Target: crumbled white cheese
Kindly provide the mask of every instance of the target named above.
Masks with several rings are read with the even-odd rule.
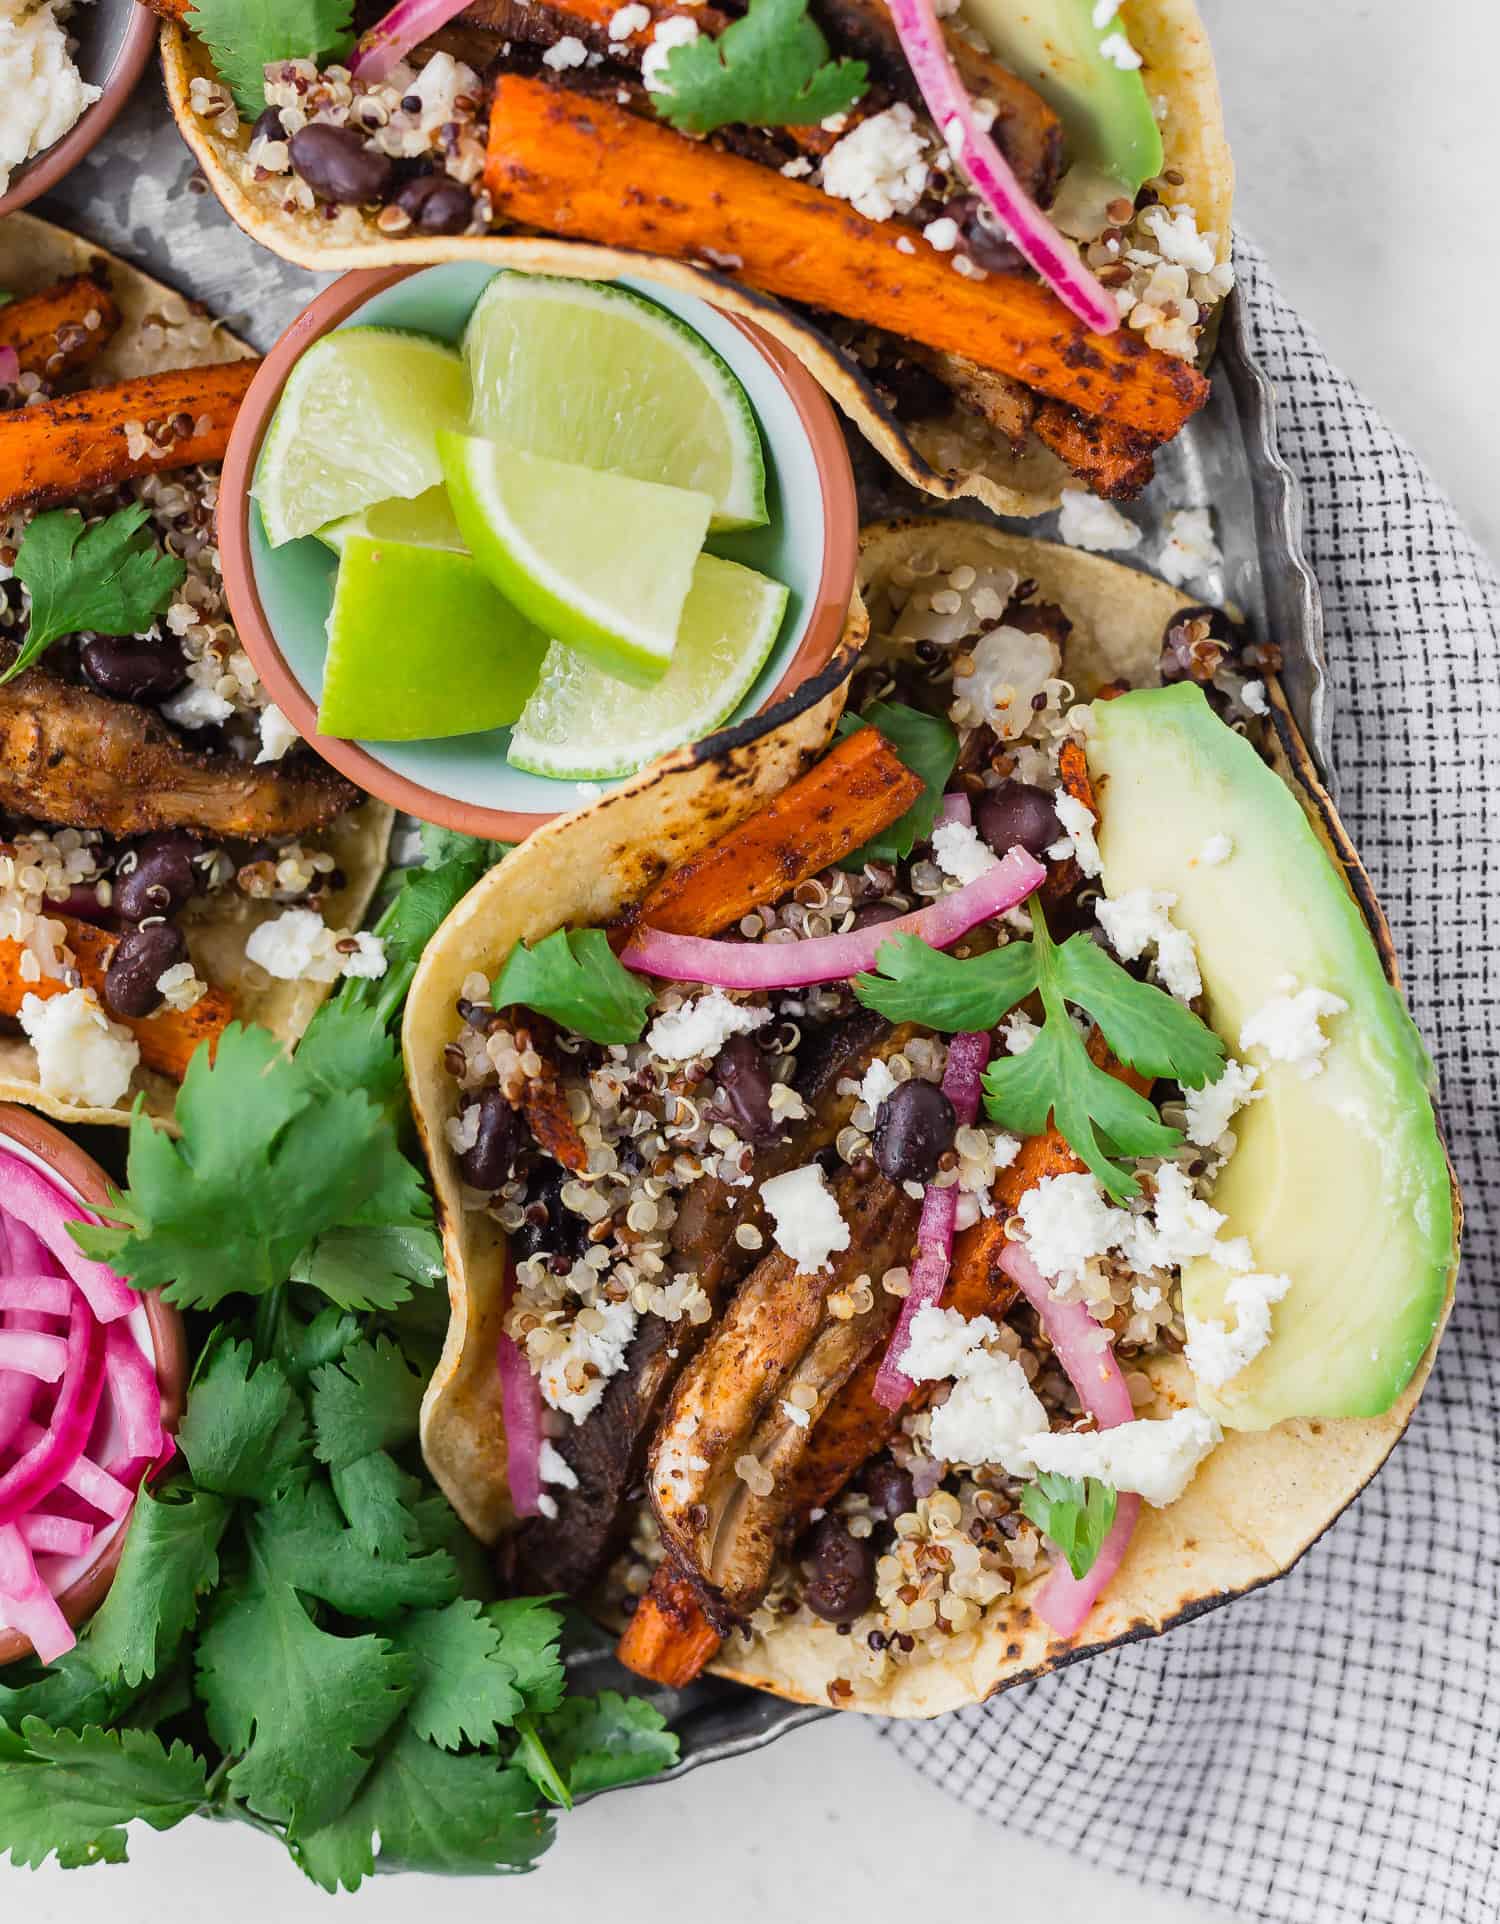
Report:
[[[1234,842],[1228,834],[1218,833],[1208,838],[1196,858],[1197,862],[1206,866],[1219,866],[1229,860],[1234,850]]]
[[[972,665],[966,673],[954,672],[952,683],[954,702],[950,714],[961,724],[988,723],[1002,741],[1016,740],[1034,720],[1033,700],[1058,673],[1061,658],[1056,644],[1049,636],[1002,624],[985,632],[967,650]]]
[[[1228,1268],[1247,1271],[1252,1263],[1248,1242],[1243,1238],[1221,1243],[1218,1235],[1226,1219],[1224,1214],[1196,1196],[1191,1179],[1180,1166],[1166,1161],[1155,1173],[1156,1194],[1150,1215],[1133,1216],[1120,1244],[1127,1259],[1137,1271],[1178,1268],[1195,1257],[1211,1254]]]
[[[1152,945],[1156,950],[1156,970],[1161,983],[1176,997],[1189,1003],[1202,992],[1202,983],[1192,935],[1173,926],[1169,915],[1177,900],[1175,893],[1141,888],[1112,899],[1100,898],[1096,905],[1096,917],[1117,954],[1125,961],[1137,960]]]
[[[639,1318],[628,1297],[619,1302],[598,1302],[589,1314],[602,1325],[594,1330],[577,1318],[569,1327],[566,1346],[544,1361],[539,1372],[539,1383],[545,1403],[582,1422],[601,1401],[608,1380],[624,1366],[626,1354]],[[582,1388],[570,1387],[570,1374],[574,1383],[582,1382]]]
[[[1132,1307],[1139,1312],[1148,1313],[1160,1307],[1164,1299],[1163,1291],[1156,1285],[1138,1281],[1132,1285],[1131,1294]]]
[[[556,71],[584,66],[588,58],[588,48],[582,40],[572,35],[565,35],[543,53],[541,62]]]
[[[544,1439],[540,1446],[538,1461],[539,1480],[544,1483],[551,1483],[573,1490],[579,1487],[579,1480],[576,1473],[552,1442]]]
[[[1103,32],[1114,19],[1119,9],[1119,0],[1095,0],[1092,16],[1092,23],[1096,30]]]
[[[797,1428],[805,1429],[809,1427],[811,1422],[811,1412],[793,1403],[788,1399],[781,1399],[780,1408],[787,1419]]]
[[[1220,1425],[1201,1411],[1187,1408],[1164,1420],[1139,1419],[1095,1432],[1044,1432],[1028,1437],[1019,1448],[1008,1453],[1003,1465],[1013,1476],[1051,1472],[1078,1479],[1093,1477],[1120,1491],[1137,1493],[1156,1508],[1168,1506],[1180,1497],[1201,1463],[1222,1440]]]
[[[1068,545],[1093,552],[1131,550],[1144,539],[1143,530],[1111,503],[1078,488],[1064,488],[1062,492],[1059,513],[1059,536]]]
[[[802,178],[813,172],[813,163],[807,156],[799,155],[781,165],[779,172],[785,177],[792,179]]]
[[[996,865],[998,858],[970,824],[957,820],[945,820],[936,825],[931,838],[934,860],[943,872],[965,885],[978,879]]]
[[[1253,679],[1245,682],[1240,692],[1240,699],[1247,710],[1253,714],[1263,716],[1269,713],[1269,701],[1264,682],[1259,679]]]
[[[733,1002],[720,988],[715,988],[656,1018],[645,1038],[651,1051],[665,1061],[674,1063],[713,1058],[732,1035],[749,1033],[771,1020],[771,1010]]]
[[[1189,1142],[1209,1148],[1223,1137],[1237,1111],[1250,1101],[1258,1099],[1263,1092],[1254,1087],[1260,1072],[1256,1066],[1230,1058],[1225,1063],[1223,1072],[1216,1082],[1206,1084],[1200,1089],[1184,1089],[1185,1131]]]
[[[836,143],[822,161],[822,183],[825,193],[849,201],[866,218],[879,221],[914,209],[926,189],[929,170],[927,142],[910,107],[900,102],[866,119]]]
[[[1201,580],[1221,563],[1222,555],[1214,536],[1211,511],[1208,507],[1173,509],[1167,517],[1165,536],[1157,556],[1157,569],[1165,579],[1179,586],[1193,580]]]
[[[276,704],[270,703],[260,713],[259,722],[260,748],[255,758],[257,764],[280,761],[299,740],[297,730]]]
[[[1081,1173],[1045,1177],[1021,1199],[1018,1211],[1022,1221],[1031,1258],[1044,1276],[1055,1281],[1076,1282],[1087,1262],[1117,1246],[1135,1221],[1126,1211],[1111,1206],[1094,1175]]]
[[[894,1092],[897,1084],[886,1061],[882,1058],[874,1058],[867,1069],[859,1088],[859,1100],[873,1111],[878,1111],[882,1103]]]
[[[1065,837],[1048,847],[1047,855],[1054,860],[1074,859],[1085,876],[1096,877],[1100,874],[1102,865],[1094,833],[1095,817],[1085,802],[1060,790],[1054,797],[1054,806],[1059,822],[1065,831]]]
[[[927,223],[923,230],[924,239],[936,250],[942,252],[952,251],[956,246],[960,236],[960,231],[956,220],[948,216],[941,216]]]
[[[19,1023],[36,1053],[38,1078],[44,1092],[61,1100],[101,1109],[113,1108],[126,1094],[140,1058],[139,1045],[129,1032],[110,1020],[90,990],[77,988],[47,998],[25,994],[19,1008]]]
[[[1142,56],[1132,45],[1124,33],[1118,30],[1105,36],[1099,43],[1099,51],[1102,57],[1122,71],[1133,71],[1142,67]]]
[[[631,4],[622,5],[612,16],[608,24],[608,37],[613,42],[626,41],[632,34],[643,31],[651,25],[652,15],[650,9],[636,0]]]
[[[1343,998],[1315,987],[1297,991],[1295,978],[1288,976],[1278,981],[1276,993],[1243,1023],[1240,1036],[1240,1048],[1262,1047],[1273,1060],[1299,1065],[1304,1078],[1320,1074],[1329,1040],[1320,1027],[1321,1019],[1344,1013],[1349,1006]]]
[[[1005,1451],[1046,1424],[1046,1415],[1017,1360],[1002,1350],[988,1347],[999,1333],[989,1317],[966,1318],[956,1311],[930,1306],[918,1311],[910,1326],[908,1344],[899,1361],[903,1372],[915,1381],[954,1379],[947,1399],[930,1417],[930,1443],[934,1454],[947,1461],[974,1465],[1000,1461]]]
[[[1231,1330],[1219,1319],[1186,1318],[1188,1363],[1197,1381],[1209,1388],[1222,1387],[1251,1362],[1269,1343],[1272,1332],[1271,1307],[1285,1296],[1292,1285],[1289,1276],[1246,1272],[1232,1276],[1225,1293],[1226,1307],[1235,1312],[1235,1327]]]
[[[0,196],[8,191],[10,171],[51,147],[73,127],[85,109],[100,97],[100,88],[84,83],[68,50],[68,35],[57,14],[64,10],[44,0],[34,5],[20,5],[14,0],[0,4],[0,115]]]
[[[643,82],[648,89],[659,92],[671,92],[664,77],[672,51],[678,47],[691,44],[700,37],[699,26],[692,19],[678,15],[657,23],[651,44],[644,50],[641,69]]]
[[[1034,1045],[1041,1033],[1041,1027],[1021,1010],[1016,1010],[1006,1017],[998,1027],[1007,1052],[1013,1055],[1023,1054]]]
[[[1186,267],[1191,273],[1210,274],[1215,270],[1217,263],[1215,235],[1199,233],[1193,208],[1186,206],[1172,208],[1159,203],[1142,211],[1137,223],[1152,236],[1158,251],[1164,260]]]
[[[773,1221],[773,1241],[794,1263],[799,1273],[812,1273],[830,1267],[832,1254],[850,1247],[850,1230],[818,1164],[810,1164],[766,1180],[760,1187],[761,1197]]]
[[[199,682],[191,682],[178,693],[161,704],[161,711],[174,725],[186,729],[193,729],[226,721],[234,712],[233,703]]]
[[[387,964],[383,940],[369,933],[329,929],[315,910],[294,908],[259,924],[250,934],[245,944],[246,957],[277,979],[331,982],[342,975],[377,979],[385,973]]]

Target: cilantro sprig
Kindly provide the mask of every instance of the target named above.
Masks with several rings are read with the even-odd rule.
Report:
[[[1117,1202],[1139,1192],[1134,1175],[1113,1158],[1166,1154],[1182,1140],[1181,1132],[1165,1125],[1150,1100],[1094,1063],[1068,1012],[1070,1005],[1089,1015],[1118,1061],[1150,1078],[1171,1077],[1185,1087],[1200,1088],[1223,1074],[1225,1045],[1200,1019],[1162,990],[1137,980],[1081,932],[1059,945],[1052,941],[1040,904],[1029,903],[1033,938],[964,961],[939,953],[911,934],[891,938],[876,951],[877,972],[854,978],[856,998],[893,1021],[912,1020],[949,1031],[990,1029],[1017,1003],[1036,993],[1045,1016],[1040,1033],[1025,1052],[994,1059],[984,1075],[985,1107],[991,1119],[1026,1136],[1041,1132],[1051,1118],[1075,1152]]]
[[[217,72],[231,90],[242,117],[252,122],[265,110],[264,69],[267,64],[290,59],[310,59],[322,66],[346,57],[352,46],[352,0],[195,0],[189,25],[211,52]]]
[[[187,575],[183,560],[160,549],[145,529],[150,513],[142,503],[131,503],[87,530],[82,515],[72,510],[41,513],[29,523],[16,555],[14,571],[31,595],[28,631],[14,661],[0,676],[1,686],[32,666],[57,639],[84,632],[131,636],[145,630],[168,605]]]
[[[616,959],[604,930],[559,929],[531,947],[519,942],[508,956],[493,986],[492,1001],[498,1010],[520,1003],[601,1044],[627,1043],[640,1038],[652,999],[650,988]]]
[[[1074,1479],[1054,1473],[1042,1473],[1022,1491],[1021,1509],[1065,1558],[1074,1577],[1081,1580],[1091,1569],[1114,1521],[1118,1495],[1113,1487],[1097,1479]]]
[[[844,869],[857,873],[870,861],[897,861],[909,855],[916,844],[931,835],[947,781],[959,756],[957,732],[945,718],[920,711],[900,702],[873,702],[859,715],[841,717],[838,732],[842,738],[870,725],[883,735],[906,766],[922,778],[927,788],[923,796],[892,824],[839,863]]]
[[[825,36],[808,16],[808,0],[751,0],[748,11],[715,38],[704,37],[671,50],[662,75],[651,83],[657,112],[682,131],[702,134],[730,124],[766,127],[814,125],[855,105],[868,89],[868,71],[864,61],[832,58]]]

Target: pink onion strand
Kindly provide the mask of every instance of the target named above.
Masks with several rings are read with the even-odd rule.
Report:
[[[14,1524],[0,1525],[0,1614],[9,1625],[29,1638],[39,1661],[53,1663],[77,1641],[50,1589],[38,1574],[32,1553]]]
[[[412,48],[436,32],[462,11],[470,0],[400,0],[363,36],[349,64],[352,76],[368,84],[380,83]]]
[[[61,1336],[13,1328],[0,1330],[0,1368],[27,1374],[49,1384],[58,1382],[63,1375],[67,1359],[67,1343]]]
[[[17,1157],[0,1154],[0,1208],[30,1229],[82,1291],[98,1321],[105,1324],[130,1313],[139,1299],[123,1280],[103,1264],[86,1259],[69,1232],[69,1223],[91,1220],[84,1211]]]

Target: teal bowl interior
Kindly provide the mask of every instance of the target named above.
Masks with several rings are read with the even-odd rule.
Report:
[[[704,302],[635,277],[620,282],[694,327],[730,366],[746,390],[759,427],[766,461],[769,523],[765,528],[709,537],[709,551],[751,566],[785,584],[791,593],[780,636],[751,691],[725,722],[754,714],[769,698],[803,636],[816,601],[824,554],[824,504],[812,446],[798,411],[775,370],[740,327]],[[473,735],[395,743],[362,741],[359,745],[370,757],[399,776],[461,803],[492,809],[540,814],[566,811],[618,784],[553,779],[513,769],[506,758],[510,729],[501,728]],[[271,548],[252,502],[248,529],[251,567],[265,618],[289,669],[315,703],[321,696],[328,621],[338,560],[312,536]],[[497,270],[484,265],[453,262],[428,268],[375,295],[340,325],[386,325],[457,343],[480,295]],[[399,645],[399,611],[394,611],[395,641]]]

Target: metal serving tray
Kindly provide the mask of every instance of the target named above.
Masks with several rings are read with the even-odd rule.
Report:
[[[1212,506],[1223,561],[1193,592],[1239,612],[1257,638],[1278,640],[1283,648],[1283,681],[1291,706],[1325,779],[1329,778],[1329,694],[1318,587],[1301,550],[1302,509],[1295,482],[1277,448],[1273,389],[1250,351],[1246,319],[1237,296],[1230,296],[1221,323],[1212,400],[1158,459],[1158,477],[1144,498],[1127,510],[1147,536],[1126,564],[1147,567],[1170,508]],[[264,351],[333,276],[313,274],[280,261],[236,228],[201,181],[150,80],[109,136],[35,211],[140,265],[204,304],[245,339]],[[681,1738],[681,1760],[669,1777],[764,1746],[788,1731],[832,1712],[820,1706],[796,1706],[713,1678],[679,1691],[648,1691]],[[853,449],[867,516],[941,512],[984,517],[972,503],[946,509],[898,482],[861,443]],[[582,1689],[641,1689],[617,1663],[603,1634],[584,1624],[570,1641],[569,1665]],[[1055,518],[1007,524],[1017,531],[1055,537]]]

